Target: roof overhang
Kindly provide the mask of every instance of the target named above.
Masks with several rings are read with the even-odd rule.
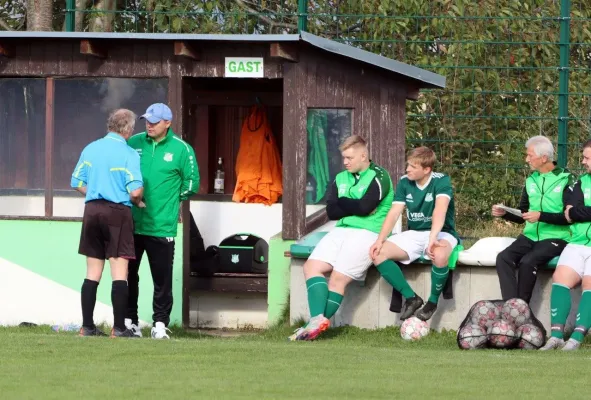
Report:
[[[85,41],[83,46],[87,53],[100,57],[104,57],[105,53],[95,41],[112,40],[152,40],[175,41],[181,43],[174,49],[181,55],[196,59],[198,59],[197,53],[191,49],[190,42],[195,41],[235,42],[248,43],[297,43],[302,41],[318,49],[360,62],[399,75],[416,83],[416,89],[427,88],[445,88],[446,80],[444,76],[386,57],[363,50],[347,44],[324,38],[305,32],[298,34],[175,34],[149,33],[121,33],[99,32],[50,32],[28,31],[0,31],[0,40],[5,39],[73,39]],[[282,53],[284,58],[293,60],[293,56],[283,54],[282,49],[276,48],[275,53]]]

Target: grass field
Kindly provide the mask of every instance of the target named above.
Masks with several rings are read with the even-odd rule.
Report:
[[[0,328],[0,399],[148,398],[185,399],[190,398],[275,399],[318,398],[322,399],[435,398],[473,399],[494,398],[588,398],[588,370],[591,365],[591,348],[588,344],[576,353],[496,350],[462,351],[457,349],[454,332],[431,334],[420,342],[413,343],[402,341],[397,328],[369,331],[348,327],[329,330],[318,341],[289,343],[285,339],[291,330],[287,327],[236,337],[220,338],[198,333],[187,333],[175,330],[171,341],[156,341],[147,338],[139,339],[81,338],[70,332],[55,333],[48,327]]]

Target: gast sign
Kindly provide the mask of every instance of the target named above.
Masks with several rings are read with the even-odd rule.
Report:
[[[264,78],[264,65],[262,57],[225,57],[225,77],[250,78]]]

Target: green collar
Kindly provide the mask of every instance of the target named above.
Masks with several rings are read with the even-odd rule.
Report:
[[[567,170],[557,166],[556,163],[557,162],[554,162],[554,166],[555,166],[553,170],[546,173],[540,173],[539,171],[535,171],[531,174],[533,175],[538,176],[547,176],[551,174],[558,176],[563,173],[565,172],[569,172]]]
[[[352,174],[355,176],[360,178],[364,176],[370,170],[371,170],[374,165],[374,164],[370,159],[370,164],[367,169],[358,173]]]

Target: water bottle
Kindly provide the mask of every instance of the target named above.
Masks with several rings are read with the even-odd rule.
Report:
[[[54,325],[51,327],[53,331],[57,332],[64,331],[70,332],[73,331],[79,331],[81,327],[80,325],[71,323],[70,324],[60,325]]]

